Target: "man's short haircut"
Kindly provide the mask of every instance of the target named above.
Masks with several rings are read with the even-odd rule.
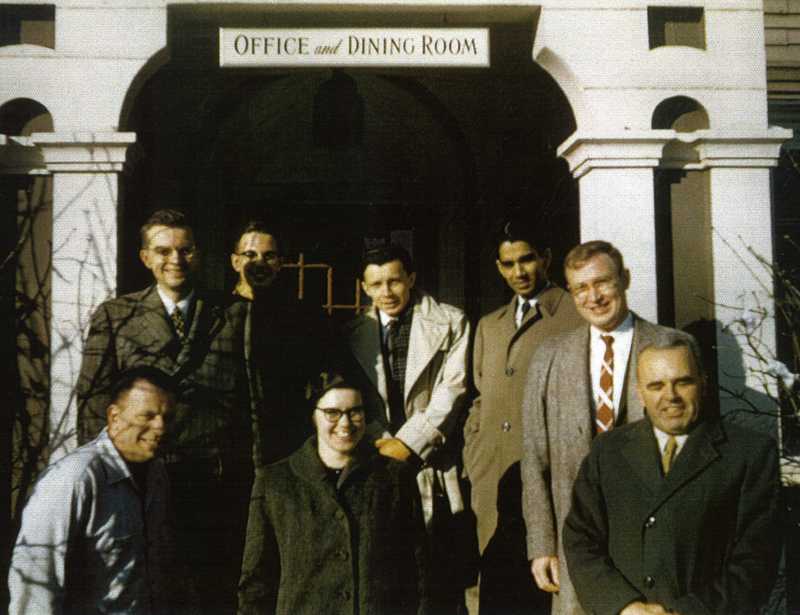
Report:
[[[619,250],[610,243],[602,240],[594,240],[583,243],[571,249],[565,258],[564,265],[565,272],[570,269],[574,270],[579,269],[590,259],[596,255],[601,254],[607,254],[615,264],[617,268],[617,275],[622,276],[625,269],[622,255]]]
[[[157,387],[176,399],[178,395],[178,385],[174,377],[155,367],[149,366],[138,366],[126,370],[120,373],[110,387],[110,404],[117,404],[125,394],[134,388],[137,381],[143,380]]]
[[[365,251],[363,256],[360,270],[362,275],[369,265],[374,265],[381,266],[392,261],[399,260],[408,275],[415,271],[413,259],[405,248],[398,244],[390,243],[390,244],[369,249]]]
[[[258,233],[270,235],[277,244],[278,240],[274,229],[267,225],[267,223],[260,219],[251,219],[240,226],[234,238],[232,248],[234,254],[237,253],[239,244],[243,236],[248,233]]]
[[[360,392],[359,387],[345,374],[337,370],[327,370],[319,373],[308,385],[306,389],[306,397],[310,404],[311,412],[315,408],[320,399],[329,391],[335,389],[352,389]]]
[[[646,351],[659,350],[667,350],[681,348],[685,348],[689,350],[690,354],[693,358],[698,374],[701,379],[705,380],[705,373],[701,349],[695,338],[688,334],[677,330],[671,330],[669,329],[664,332],[659,332],[653,341],[645,344],[638,349],[637,362],[637,370],[640,363],[639,359]]]
[[[502,244],[506,242],[512,243],[517,242],[523,242],[527,243],[538,253],[540,252],[538,246],[538,239],[534,225],[528,221],[520,218],[513,218],[503,222],[495,233],[495,240],[494,244],[497,249],[499,257],[499,249]]]
[[[142,226],[140,230],[141,245],[142,249],[147,249],[149,241],[149,233],[150,229],[156,226],[163,226],[171,228],[180,228],[192,230],[192,227],[186,214],[180,210],[172,209],[161,209],[152,213]]]

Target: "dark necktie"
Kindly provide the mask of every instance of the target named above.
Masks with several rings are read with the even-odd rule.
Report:
[[[528,300],[523,300],[520,308],[521,314],[518,326],[521,326],[524,321],[527,314],[530,310],[532,306]]]
[[[596,414],[596,433],[607,431],[613,428],[614,422],[613,381],[614,358],[613,345],[613,337],[608,335],[603,335],[601,338],[606,346],[601,368],[599,385],[600,383],[599,399]]]
[[[178,337],[182,342],[185,338],[186,334],[186,326],[184,317],[182,311],[177,306],[173,311],[171,315],[171,319]]]
[[[386,324],[387,334],[387,342],[386,340],[391,375],[393,380],[400,381],[402,377],[400,361],[398,356],[398,352],[400,327],[400,323],[399,319],[393,319]]]

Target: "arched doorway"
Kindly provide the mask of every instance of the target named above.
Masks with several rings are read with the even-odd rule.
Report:
[[[194,211],[205,250],[204,283],[219,289],[230,285],[228,256],[233,228],[249,217],[265,218],[278,228],[288,257],[330,263],[342,278],[335,281],[335,303],[352,303],[360,251],[371,242],[393,238],[411,247],[419,264],[420,284],[443,300],[465,307],[473,318],[504,301],[504,288],[496,273],[492,230],[509,213],[520,212],[540,224],[542,243],[554,250],[558,274],[560,256],[578,240],[577,188],[555,149],[576,127],[568,101],[553,79],[531,60],[531,25],[492,25],[492,67],[488,69],[220,69],[208,50],[189,53],[188,46],[221,25],[248,23],[231,12],[200,24],[183,14],[175,15],[172,57],[139,90],[121,127],[136,132],[144,157],[123,183],[121,291],[140,287],[148,281],[136,260],[136,230],[150,209],[178,205]]]

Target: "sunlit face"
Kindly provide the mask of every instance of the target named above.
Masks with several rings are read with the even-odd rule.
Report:
[[[199,257],[191,229],[178,227],[169,227],[161,225],[157,225],[149,229],[147,247],[140,250],[140,258],[143,263],[152,273],[158,285],[166,292],[180,296],[188,294],[193,286],[194,276],[199,266]]]
[[[322,457],[326,452],[335,456],[351,456],[364,435],[366,427],[366,422],[364,418],[361,392],[357,390],[346,388],[335,388],[326,392],[317,402],[313,417],[313,421],[316,428],[318,445]],[[325,409],[330,410],[349,411],[356,409],[356,414],[350,414],[343,412],[336,422],[332,422],[325,414]],[[362,413],[357,413],[360,408]]]
[[[567,268],[566,273],[567,282],[578,312],[585,321],[603,331],[612,331],[621,324],[628,314],[626,295],[630,278],[627,270],[619,272],[613,260],[606,254],[601,253],[594,255],[575,269]]]
[[[499,272],[513,292],[522,297],[528,299],[532,298],[546,283],[548,266],[550,261],[549,254],[541,255],[527,242],[523,241],[506,242],[501,243],[498,252],[498,258],[496,264]]]
[[[666,434],[679,435],[687,433],[699,414],[702,395],[702,380],[690,350],[685,347],[662,349],[647,349],[639,355],[637,373],[638,379],[637,388],[639,397],[646,409],[647,415],[654,426]]]
[[[271,234],[253,231],[243,234],[238,242],[236,253],[231,254],[231,263],[233,268],[239,275],[239,288],[248,288],[252,291],[269,287],[275,279],[280,269],[280,260],[277,242]]]
[[[107,412],[108,433],[116,449],[125,460],[134,463],[147,462],[155,456],[166,432],[173,412],[175,401],[171,395],[146,380],[137,380],[132,388],[115,403],[110,405]]]
[[[389,316],[395,317],[401,314],[409,303],[416,278],[415,273],[408,274],[400,260],[396,260],[380,265],[371,264],[366,267],[363,276],[362,287],[365,293],[369,296],[376,307]]]

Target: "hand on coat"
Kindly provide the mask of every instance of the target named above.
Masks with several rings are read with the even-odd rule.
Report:
[[[400,440],[396,438],[381,438],[375,441],[375,445],[381,455],[403,462],[408,461],[412,454],[412,451]]]
[[[531,561],[531,572],[538,587],[545,592],[554,593],[558,592],[560,588],[559,573],[559,560],[557,556],[544,556]]]
[[[660,604],[654,603],[645,603],[637,601],[629,604],[620,612],[620,615],[660,615],[671,612],[664,609]]]

